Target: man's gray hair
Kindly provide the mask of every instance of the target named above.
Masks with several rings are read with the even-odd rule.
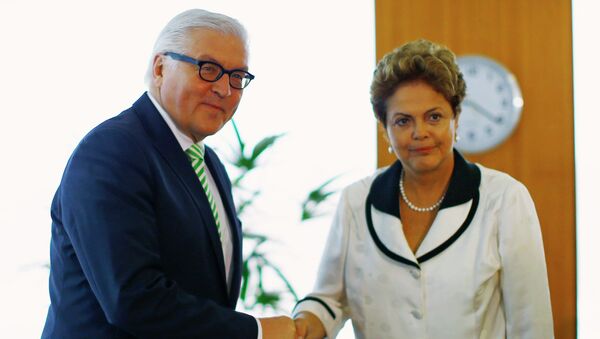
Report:
[[[209,29],[226,34],[230,34],[238,37],[243,43],[247,51],[247,33],[244,27],[235,19],[225,15],[200,9],[190,9],[179,14],[170,20],[159,34],[152,51],[145,77],[145,81],[148,85],[151,83],[153,70],[153,63],[156,55],[169,51],[181,53],[185,53],[185,47],[187,34],[194,29]]]

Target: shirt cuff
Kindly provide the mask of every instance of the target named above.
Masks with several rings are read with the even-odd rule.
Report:
[[[262,327],[260,322],[258,318],[255,318],[257,323],[258,329],[258,334],[257,339],[262,339]]]
[[[316,316],[321,322],[324,328],[328,338],[335,338],[345,323],[341,310],[337,309],[333,309],[321,298],[308,296],[312,298],[306,298],[297,303],[295,308],[292,313],[292,318],[295,318],[300,312],[307,311]]]

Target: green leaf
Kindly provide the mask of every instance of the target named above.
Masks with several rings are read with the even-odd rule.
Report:
[[[233,165],[239,168],[243,171],[247,172],[255,168],[256,167],[255,162],[251,159],[244,156],[246,155],[240,154],[236,160],[234,160]]]
[[[301,222],[318,216],[316,212],[317,207],[328,198],[336,191],[326,191],[325,188],[340,176],[336,176],[329,179],[316,188],[310,192],[307,197],[302,204]]]
[[[258,294],[256,300],[256,304],[259,304],[263,306],[269,306],[275,308],[281,299],[280,297],[280,293],[274,293],[266,292],[262,291],[264,292]]]
[[[267,150],[274,145],[274,143],[284,134],[275,135],[266,137],[259,141],[254,147],[252,153],[249,157],[244,154],[245,153],[243,148],[240,148],[240,152],[234,155],[234,159],[230,162],[235,166],[239,168],[243,173],[251,171],[257,168],[257,159]],[[241,144],[239,145],[245,145],[240,140]]]
[[[275,142],[285,134],[277,134],[279,135],[275,135],[269,136],[264,138],[256,144],[249,159],[254,163],[261,154],[269,148],[272,147]]]
[[[307,202],[313,202],[316,204],[318,204],[324,201],[331,195],[336,193],[332,191],[326,192],[320,190],[318,191],[313,191],[309,193],[308,197]]]
[[[315,217],[315,216],[312,211],[311,211],[307,208],[304,206],[303,206],[301,218],[301,221],[304,221]]]
[[[251,272],[249,268],[249,264],[248,260],[244,260],[243,262],[242,271],[242,284],[240,292],[240,299],[244,301],[246,301],[246,294],[249,282],[249,280]]]
[[[247,172],[244,171],[236,178],[232,181],[232,187],[237,188],[241,188],[241,181],[244,179]]]
[[[256,233],[244,232],[243,231],[243,235],[244,239],[249,239],[258,240],[259,243],[261,243],[269,239],[268,238],[268,237],[264,235]]]
[[[253,204],[255,199],[260,193],[260,191],[255,191],[251,193],[251,197],[241,200],[236,204],[238,216],[243,214],[244,210],[249,206]]]

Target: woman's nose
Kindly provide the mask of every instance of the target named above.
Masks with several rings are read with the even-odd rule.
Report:
[[[427,136],[427,126],[425,123],[416,121],[418,122],[415,122],[413,132],[413,138],[416,139],[420,139]]]

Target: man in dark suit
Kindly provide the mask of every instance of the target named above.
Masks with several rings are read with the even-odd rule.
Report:
[[[96,127],[80,142],[69,160],[51,207],[52,226],[50,285],[51,302],[42,338],[293,338],[295,330],[292,320],[286,316],[258,319],[234,310],[240,289],[242,257],[242,227],[236,216],[229,178],[216,154],[203,144],[203,139],[219,131],[232,117],[238,106],[244,89],[254,77],[248,72],[246,32],[236,19],[202,10],[189,10],[178,15],[169,22],[157,39],[146,78],[149,88],[129,109]]]

